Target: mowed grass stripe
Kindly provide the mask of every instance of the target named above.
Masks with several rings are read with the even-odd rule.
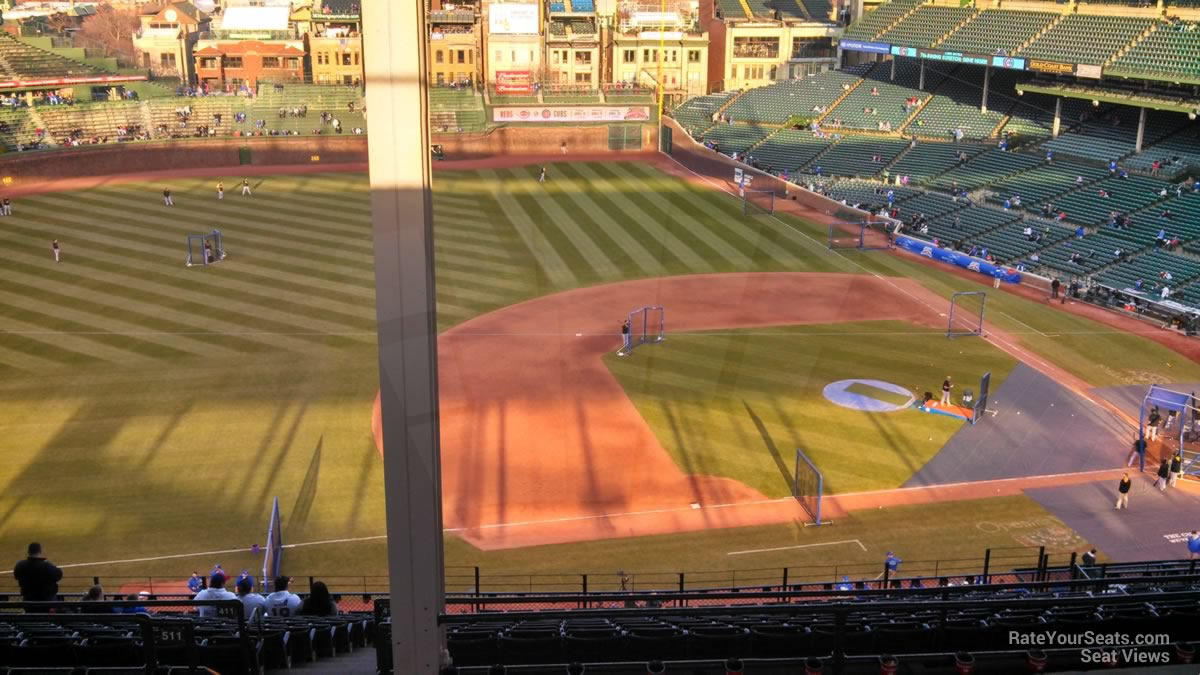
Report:
[[[719,263],[719,257],[729,264],[720,266],[726,268],[732,265],[734,269],[749,269],[753,266],[750,257],[717,234],[715,230],[728,229],[722,226],[711,227],[711,219],[703,215],[696,217],[685,212],[678,201],[669,199],[656,192],[652,186],[644,184],[642,180],[625,170],[621,162],[597,166],[594,170],[620,185],[625,186],[633,201],[652,218],[664,226],[673,221],[678,227],[671,227],[671,231],[685,235],[692,240],[689,245],[708,260]]]
[[[58,202],[53,211],[78,212],[86,205],[92,212],[142,223],[165,224],[155,229],[156,233],[172,232],[182,240],[178,247],[183,248],[187,234],[204,234],[215,227],[223,232],[227,241],[226,249],[231,249],[234,244],[241,243],[244,250],[249,250],[248,243],[264,261],[276,261],[283,270],[301,258],[308,268],[322,271],[330,279],[342,278],[356,283],[372,277],[371,268],[373,257],[368,244],[361,244],[358,251],[347,250],[345,237],[329,235],[316,238],[306,237],[302,231],[297,233],[294,223],[263,218],[255,218],[248,214],[240,218],[232,214],[212,214],[204,222],[193,225],[191,230],[181,231],[186,225],[186,216],[181,219],[170,218],[173,212],[144,208],[121,209],[116,201],[108,201],[101,198],[73,198]],[[278,250],[300,253],[304,255],[274,254]]]
[[[87,319],[80,318],[79,322],[97,326],[97,330],[111,330],[115,332],[135,332],[190,333],[186,338],[187,343],[197,342],[206,354],[213,349],[235,353],[253,352],[282,348],[268,337],[266,340],[227,334],[244,330],[235,324],[219,322],[207,317],[203,322],[196,322],[196,315],[170,307],[117,296],[86,286],[64,283],[49,275],[35,276],[10,269],[8,289],[25,293],[28,297],[51,303],[65,311],[80,307],[93,309],[88,314],[93,316]],[[126,327],[101,328],[114,322],[127,323]],[[221,336],[211,331],[227,331]]]
[[[516,200],[508,195],[505,180],[494,170],[485,170],[480,173],[487,179],[481,184],[494,199],[510,225],[520,237],[526,249],[533,257],[552,285],[559,288],[569,288],[577,285],[577,278],[557,250],[552,246],[541,229],[524,210]]]
[[[189,355],[189,353],[158,345],[134,337],[115,335],[90,335],[68,334],[60,331],[83,332],[88,330],[88,326],[67,321],[41,313],[27,310],[0,303],[0,312],[4,317],[5,329],[38,341],[52,341],[65,345],[68,349],[86,354],[99,360],[117,363],[128,363],[170,359]]]
[[[696,273],[711,272],[715,269],[703,256],[669,231],[664,225],[656,221],[644,210],[634,203],[637,199],[622,190],[620,185],[610,180],[590,165],[579,164],[568,166],[591,184],[597,185],[615,195],[611,203],[632,222],[636,224],[686,265],[687,270]]]
[[[292,275],[296,282],[270,275],[255,272],[256,268],[227,262],[214,269],[190,269],[192,278],[204,274],[208,284],[238,293],[241,298],[249,301],[262,300],[263,309],[269,311],[290,305],[295,307],[295,314],[308,315],[314,307],[342,316],[349,321],[369,322],[371,293],[360,289],[358,293],[366,297],[350,298],[340,290],[344,287],[314,278],[308,279]],[[126,259],[147,271],[156,271],[184,283],[179,274],[190,272],[180,264],[168,264],[168,260],[181,260],[167,251],[160,241],[163,237],[145,234],[146,229],[133,226],[120,226],[111,228],[126,236],[120,238],[85,230],[76,232],[71,239],[46,233],[45,237],[58,236],[64,246],[64,257],[72,255],[96,265],[110,265]],[[26,235],[26,243],[31,245],[36,238],[22,225],[8,228],[14,232],[19,230]],[[84,219],[61,219],[86,226]],[[262,295],[263,289],[272,289],[275,295]],[[128,250],[144,255],[128,255]],[[0,240],[4,239],[4,232],[0,229]],[[137,241],[153,242],[144,245]],[[95,255],[102,250],[105,255]]]
[[[5,263],[35,276],[53,277],[83,287],[140,302],[152,303],[159,306],[160,310],[185,306],[194,309],[196,321],[224,322],[229,332],[261,331],[275,333],[315,332],[319,330],[304,322],[304,317],[271,310],[265,295],[263,306],[241,302],[245,295],[240,293],[222,293],[198,281],[190,281],[155,274],[156,279],[147,279],[147,269],[121,265],[109,260],[101,262],[86,260],[78,264],[64,263],[58,265],[19,251],[14,246],[9,252]],[[323,342],[314,336],[283,337],[274,335],[274,341],[286,341],[293,351],[302,351],[306,345]],[[220,323],[210,323],[210,329],[214,329]],[[339,326],[339,332],[346,329]]]
[[[573,212],[590,220],[596,227],[595,231],[598,243],[607,238],[611,245],[601,244],[619,264],[623,264],[622,259],[629,260],[629,265],[626,269],[645,275],[665,274],[667,270],[660,260],[650,253],[624,225],[617,222],[608,209],[592,199],[590,191],[583,187],[584,183],[577,174],[573,174],[568,170],[563,173],[577,189],[555,189],[550,196],[560,201],[570,201],[569,207]]]
[[[780,269],[794,269],[803,257],[811,258],[812,254],[780,235],[779,228],[784,227],[770,219],[745,217],[739,208],[734,208],[725,196],[690,189],[690,185],[664,175],[643,165],[626,163],[619,167],[630,174],[635,181],[647,186],[656,194],[669,195],[672,203],[682,212],[699,221],[710,223],[714,233],[734,246],[738,246],[753,262],[751,269],[760,269],[766,258],[772,259]],[[740,245],[731,242],[739,238],[744,243]]]
[[[5,332],[13,329],[1,323],[3,327],[0,331],[0,361],[11,367],[26,371],[40,371],[65,365],[78,365],[83,366],[105,362],[104,360],[79,351],[68,349],[61,345],[36,339],[30,336]]]
[[[578,223],[575,214],[569,214],[556,199],[556,195],[565,188],[573,190],[577,188],[560,182],[542,184],[526,181],[514,181],[513,193],[525,209],[532,213],[539,209],[543,215],[541,221],[543,229],[555,232],[561,232],[582,257],[582,262],[591,267],[595,274],[595,279],[602,280],[620,278],[620,271],[607,254]]]
[[[95,303],[79,302],[79,298],[53,293],[43,288],[35,301],[33,296],[8,291],[20,291],[26,293],[37,290],[9,280],[0,292],[0,303],[23,310],[41,313],[50,311],[53,318],[82,326],[87,326],[96,331],[126,334],[137,339],[195,355],[230,356],[240,351],[208,341],[201,340],[189,335],[173,335],[169,336],[152,334],[157,329],[152,326],[167,323],[167,328],[161,332],[178,332],[189,327],[158,321],[148,315],[120,312],[111,306]],[[99,307],[106,311],[86,311],[81,307]]]

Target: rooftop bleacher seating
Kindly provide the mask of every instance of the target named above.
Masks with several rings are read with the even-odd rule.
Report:
[[[770,133],[773,129],[765,127],[736,124],[718,124],[704,133],[703,137],[696,139],[702,141],[710,141],[718,145],[720,151],[727,154],[735,152],[744,153]]]
[[[823,175],[830,175],[854,177],[866,177],[878,175],[890,161],[908,146],[908,141],[895,138],[880,138],[856,136],[844,136],[814,163],[821,165]]]
[[[861,79],[861,74],[870,70],[872,63],[845,70],[827,71],[802,79],[782,81],[768,86],[747,90],[730,105],[725,114],[736,120],[774,124],[782,124],[793,116],[814,117],[820,114],[815,108],[826,109],[851,86]]]
[[[91,66],[27,44],[6,33],[0,33],[0,77],[13,80],[48,78],[67,76],[90,76],[112,74]]]
[[[596,26],[594,21],[581,19],[572,19],[569,23],[571,31],[574,35],[594,35],[596,32]]]
[[[956,72],[944,80],[928,103],[905,129],[906,133],[915,134],[919,136],[948,138],[957,130],[961,130],[965,139],[982,139],[988,137],[1004,118],[1003,113],[991,107],[986,113],[980,111],[982,89],[978,84],[961,79]]]
[[[830,0],[800,0],[800,2],[812,19],[818,21],[830,21],[833,8]]]
[[[8,150],[15,150],[19,147],[25,148],[37,142],[36,124],[30,116],[28,108],[24,107],[18,107],[2,106],[0,110],[0,121],[3,125],[0,129],[0,141]]]
[[[846,29],[843,36],[848,39],[872,40],[898,19],[914,8],[921,0],[892,0],[879,5]]]
[[[470,87],[430,87],[429,94],[431,117],[440,113],[446,113],[440,126],[462,128],[466,131],[478,131],[484,128],[486,121],[482,98]]]
[[[1149,18],[1069,14],[1018,53],[1022,57],[1064,62],[1101,65],[1115,53],[1153,25],[1155,20]]]
[[[551,36],[565,38],[567,35],[567,23],[562,21],[550,21],[548,24],[548,31]]]
[[[1163,23],[1156,24],[1154,31],[1118,57],[1106,70],[1111,74],[1142,75],[1152,77],[1177,76],[1195,79],[1200,78],[1200,25],[1191,22]]]
[[[958,165],[960,153],[965,153],[969,159],[988,149],[985,145],[966,143],[921,142],[905,152],[889,169],[889,174],[897,176],[909,176],[911,181],[923,182]]]
[[[791,129],[783,129],[768,137],[759,145],[753,149],[752,155],[763,166],[773,166],[776,170],[793,172],[808,163],[831,144],[831,139],[814,137],[813,132]]]
[[[595,6],[593,0],[571,0],[571,7],[572,11],[581,13],[588,12],[595,12]]]
[[[1112,212],[1128,214],[1151,205],[1163,199],[1159,194],[1160,189],[1168,185],[1163,181],[1134,175],[1126,179],[1116,178],[1108,178],[1088,186],[1061,196],[1053,200],[1053,204],[1057,210],[1066,211],[1068,221],[1088,226],[1099,226],[1107,223]],[[1102,189],[1109,196],[1102,198],[1098,195]]]
[[[717,7],[722,16],[726,18],[751,18],[746,15],[745,11],[738,0],[717,0]]]
[[[796,0],[746,0],[754,15],[760,17],[773,17],[777,11],[783,18],[804,19],[808,18],[803,9]]]
[[[905,105],[906,100],[915,97],[920,101],[925,100],[940,83],[944,74],[935,67],[927,67],[925,75],[925,91],[917,89],[919,78],[919,64],[907,59],[897,62],[895,81],[890,78],[890,64],[881,64],[867,73],[860,85],[833,108],[823,122],[826,129],[831,129],[830,120],[841,120],[841,127],[879,131],[881,124],[890,125],[891,129],[897,131],[915,109]]]
[[[951,189],[955,183],[962,189],[974,190],[998,181],[1022,171],[1028,170],[1042,162],[1039,158],[1023,154],[992,149],[979,154],[964,164],[934,179],[932,184],[941,189]]]
[[[723,92],[689,99],[673,110],[672,116],[694,136],[699,132],[713,125],[713,115],[733,97],[738,92]]]
[[[1028,207],[1049,201],[1067,192],[1109,177],[1109,172],[1105,169],[1097,166],[1060,161],[1056,161],[1049,164],[1045,164],[998,182],[989,187],[994,192],[988,200],[999,204],[1016,196],[1020,197],[1023,204]],[[1082,183],[1077,182],[1080,177],[1084,178]]]
[[[561,0],[551,1],[549,4],[549,12],[566,12],[566,7],[565,3]]]
[[[1046,12],[1035,12],[1000,9],[986,9],[977,14],[970,22],[954,32],[936,47],[944,50],[992,54],[999,50],[1010,52],[1014,50],[1056,18],[1057,14]]]
[[[127,139],[133,141],[137,130],[143,127],[142,104],[135,102],[43,106],[38,111],[46,126],[47,134],[52,141],[60,145],[66,145],[65,139],[74,138],[85,143],[90,139],[100,139],[104,142]],[[122,135],[118,133],[118,128],[124,128],[132,132]]]
[[[972,7],[952,7],[937,5],[924,5],[914,11],[893,27],[877,37],[879,41],[909,46],[928,47],[939,41],[952,30],[972,15],[976,10]]]

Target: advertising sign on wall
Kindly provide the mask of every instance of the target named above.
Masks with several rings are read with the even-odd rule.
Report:
[[[537,35],[539,31],[539,6],[535,3],[492,3],[489,8],[489,32],[494,35]]]
[[[1103,70],[1102,66],[1085,64],[1077,64],[1075,74],[1080,77],[1084,77],[1096,79],[1101,79]]]
[[[1057,74],[1073,74],[1075,71],[1075,64],[1047,61],[1031,59],[1027,61],[1027,68],[1033,71]]]
[[[992,57],[992,66],[1009,69],[1024,70],[1026,66],[1026,62],[1024,58],[997,55]]]
[[[890,53],[891,45],[886,43],[882,43],[843,39],[839,42],[839,46],[844,50],[885,54]]]
[[[531,106],[527,107],[493,107],[493,122],[523,122],[536,123],[559,122],[621,122],[648,121],[650,117],[650,106]]]

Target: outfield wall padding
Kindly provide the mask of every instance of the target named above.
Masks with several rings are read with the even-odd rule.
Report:
[[[527,154],[538,155],[560,152],[561,143],[566,142],[568,151],[588,154],[629,152],[609,149],[609,125],[599,125],[579,127],[565,127],[554,125],[531,124],[527,126],[510,126],[497,128],[482,134],[432,134],[431,142],[442,146],[447,160],[471,159]],[[653,125],[642,125],[642,149],[647,150],[657,148],[657,127]]]

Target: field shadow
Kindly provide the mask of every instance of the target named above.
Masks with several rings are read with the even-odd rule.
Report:
[[[319,439],[312,456],[303,482],[298,493],[289,521],[289,527],[302,527],[306,524],[314,502],[318,487],[318,482],[323,444],[323,434]]]
[[[760,435],[765,446],[770,453],[780,473],[788,487],[789,494],[795,494],[796,488],[794,475],[782,457],[777,446],[765,425],[744,398],[742,403]]]

